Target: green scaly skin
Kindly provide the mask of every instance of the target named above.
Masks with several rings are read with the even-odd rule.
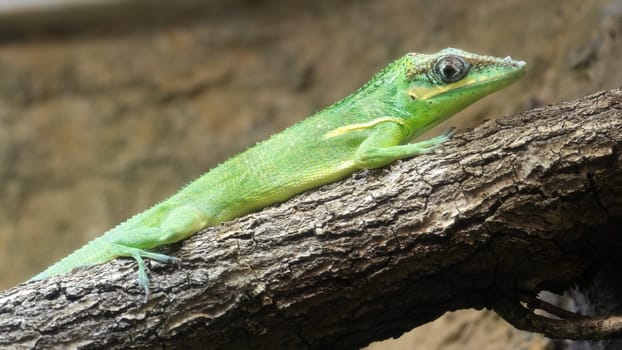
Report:
[[[203,175],[166,200],[120,224],[32,278],[36,280],[71,271],[77,267],[103,263],[118,257],[133,257],[138,263],[138,282],[149,296],[149,282],[142,258],[148,258],[163,262],[175,261],[173,257],[147,251],[156,247],[182,240],[205,228],[241,216],[272,204],[284,201],[299,193],[346,177],[357,170],[382,167],[392,162],[431,151],[450,138],[450,132],[425,141],[409,144],[410,140],[481,98],[510,84],[525,73],[525,62],[478,55],[455,49],[446,49],[434,54],[408,54],[389,65],[358,90],[348,97],[235,156]]]

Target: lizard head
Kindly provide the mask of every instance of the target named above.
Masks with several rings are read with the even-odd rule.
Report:
[[[420,54],[410,53],[403,57],[406,72],[407,96],[403,96],[404,106],[417,120],[409,120],[417,130],[424,130],[440,122],[479,99],[512,83],[525,73],[525,62],[513,60],[509,57],[501,58],[479,55],[456,49],[448,48],[434,54]]]

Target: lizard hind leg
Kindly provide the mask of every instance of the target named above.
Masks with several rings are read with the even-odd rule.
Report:
[[[181,261],[177,258],[163,254],[151,252],[138,248],[129,247],[119,244],[115,244],[110,248],[119,256],[125,256],[134,258],[138,265],[138,278],[137,278],[139,286],[143,288],[145,292],[145,301],[149,300],[150,292],[149,279],[146,270],[143,258],[153,259],[159,262],[166,263],[174,262],[177,263]]]
[[[128,228],[112,237],[109,238],[111,245],[110,250],[112,255],[130,257],[134,258],[138,264],[138,283],[145,291],[147,301],[150,293],[149,280],[143,259],[144,258],[152,259],[164,263],[175,262],[179,262],[179,259],[162,254],[152,252],[145,250],[168,244],[173,243],[186,238],[205,227],[208,223],[193,206],[187,205],[182,205],[170,211],[164,218],[158,227],[142,226],[132,228]]]

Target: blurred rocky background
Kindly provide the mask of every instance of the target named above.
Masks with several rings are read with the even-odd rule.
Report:
[[[285,0],[139,1],[0,1],[0,289],[16,285],[124,219],[169,196],[186,183],[228,157],[349,94],[389,62],[410,51],[433,52],[449,46],[502,57],[508,55],[528,62],[528,74],[521,82],[476,104],[439,128],[473,126],[480,121],[622,85],[622,0],[577,0],[555,1],[531,0],[466,1],[438,0],[341,0],[289,1]],[[450,313],[395,340],[372,344],[369,349],[552,349],[561,347],[537,335],[517,331],[490,312],[466,310]]]

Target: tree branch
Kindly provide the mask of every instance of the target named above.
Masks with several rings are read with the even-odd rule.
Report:
[[[528,310],[515,300],[506,300],[496,304],[494,308],[497,313],[507,321],[519,329],[530,331],[537,330],[552,338],[571,339],[584,339],[597,340],[615,337],[620,338],[622,335],[622,316],[608,316],[576,317],[576,315],[563,319],[555,319],[536,314]]]
[[[519,295],[535,295],[542,290],[560,291],[570,286],[590,267],[618,254],[621,244],[619,226],[622,216],[622,90],[616,89],[563,104],[541,108],[484,124],[455,136],[440,152],[421,156],[374,171],[362,171],[345,180],[298,196],[287,202],[207,230],[167,249],[182,260],[181,266],[149,263],[153,292],[149,302],[143,303],[143,290],[136,285],[136,264],[127,258],[80,270],[74,273],[22,285],[0,293],[0,346],[108,348],[227,349],[328,348],[355,349],[372,341],[392,337],[434,319],[448,310],[502,306],[500,312],[508,316],[499,300],[520,300]],[[522,328],[539,330],[532,324]]]

